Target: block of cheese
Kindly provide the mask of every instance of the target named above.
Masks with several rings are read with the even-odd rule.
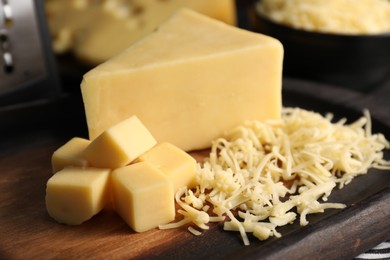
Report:
[[[45,202],[47,210],[50,216],[60,223],[71,225],[78,225],[88,220],[99,212],[110,203],[109,185],[110,175],[110,169],[77,167],[66,167],[52,176],[47,182]]]
[[[170,0],[166,1],[146,0],[107,0],[99,1],[77,0],[68,1],[60,0],[47,0],[45,5],[48,16],[48,22],[51,33],[53,37],[54,48],[58,53],[71,50],[75,53],[77,57],[90,64],[95,65],[99,64],[114,56],[134,42],[153,31],[161,22],[165,20],[176,10],[183,7],[187,7],[230,24],[235,24],[236,20],[235,0]]]
[[[158,168],[172,181],[174,188],[174,193],[180,188],[185,186],[189,188],[193,188],[196,184],[195,182],[196,160],[191,156],[187,153],[179,148],[169,143],[165,142],[157,145],[145,153],[140,156],[136,161],[141,161],[148,162],[152,164]]]
[[[74,137],[62,146],[55,151],[52,155],[51,161],[52,165],[53,173],[55,173],[60,170],[68,166],[80,166],[84,167],[88,166],[88,161],[81,156],[81,155],[84,150],[90,143],[90,141],[86,139],[78,137]]]
[[[136,116],[132,116],[108,128],[88,145],[88,147],[83,151],[82,155],[92,166],[99,167],[109,168],[113,169],[124,166],[130,163],[143,153],[147,151],[155,145],[156,141],[148,130]]]
[[[115,210],[132,229],[137,232],[143,232],[154,228],[161,224],[165,224],[174,220],[175,216],[175,212],[173,186],[167,177],[157,168],[151,164],[146,162],[139,162],[114,170],[111,177],[112,189],[113,206]]]
[[[259,120],[280,118],[282,105],[281,92],[283,48],[280,42],[274,38],[240,29],[202,15],[187,9],[182,9],[165,22],[154,32],[131,46],[119,55],[100,65],[85,74],[81,86],[90,139],[94,139],[107,128],[135,113],[159,142],[169,142],[186,151],[205,148],[211,146],[211,140],[221,136],[225,131],[247,120]]]

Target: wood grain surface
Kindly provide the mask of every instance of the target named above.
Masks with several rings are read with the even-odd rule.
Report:
[[[295,224],[280,228],[283,238],[274,238],[262,242],[250,236],[251,245],[247,247],[243,245],[238,232],[226,232],[222,230],[222,224],[212,224],[209,230],[196,237],[183,228],[168,230],[155,229],[144,233],[135,233],[110,209],[105,210],[81,225],[72,227],[56,223],[46,212],[44,199],[46,183],[52,174],[50,160],[52,152],[73,136],[85,136],[85,123],[79,98],[66,98],[55,102],[41,103],[0,113],[1,122],[5,123],[0,130],[3,137],[0,144],[0,259],[183,259],[218,259],[222,258],[241,259],[257,258],[266,259],[349,259],[371,248],[389,237],[390,231],[389,219],[390,207],[390,172],[372,171],[367,175],[358,178],[344,189],[335,191],[330,200],[347,203],[347,208],[342,210],[329,210],[322,214],[309,216],[310,225],[304,227]],[[345,108],[332,105],[297,94],[286,93],[285,104],[303,104],[316,110],[336,110],[343,115],[354,118],[359,114]],[[387,125],[375,121],[375,127],[389,136],[390,132]],[[192,154],[200,161],[207,153],[197,152]]]

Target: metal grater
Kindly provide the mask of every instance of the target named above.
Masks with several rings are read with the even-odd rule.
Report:
[[[0,106],[8,105],[40,99],[45,99],[58,96],[61,92],[49,35],[46,22],[44,8],[42,0],[0,0]]]

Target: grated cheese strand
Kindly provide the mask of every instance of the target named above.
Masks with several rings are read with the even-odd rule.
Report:
[[[192,223],[202,229],[208,229],[208,222],[224,222],[224,229],[228,231],[238,231],[245,246],[250,244],[247,232],[261,240],[281,236],[276,228],[298,221],[302,227],[308,224],[307,215],[321,213],[328,209],[341,209],[346,206],[341,203],[330,203],[326,202],[330,194],[336,187],[342,188],[359,175],[366,174],[369,168],[390,170],[390,162],[383,158],[383,150],[389,148],[390,144],[382,134],[373,134],[371,118],[367,109],[362,117],[349,125],[344,118],[332,124],[333,114],[321,115],[317,113],[298,108],[283,108],[282,120],[272,120],[264,122],[250,121],[227,132],[225,136],[213,141],[209,158],[197,166],[196,180],[198,184],[192,191],[185,188],[179,189],[175,198],[180,207],[178,211],[184,218],[180,221],[161,226],[160,228],[172,228]],[[199,231],[189,227],[189,231],[197,235]]]

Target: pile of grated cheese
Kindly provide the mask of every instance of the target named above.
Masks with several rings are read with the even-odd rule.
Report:
[[[338,209],[345,208],[344,203],[327,203],[327,198],[335,187],[341,188],[358,175],[366,174],[369,168],[390,169],[390,162],[383,159],[383,150],[389,148],[390,144],[382,134],[371,134],[371,120],[368,111],[364,111],[364,116],[350,124],[346,124],[346,118],[332,124],[333,117],[330,113],[324,117],[317,113],[298,108],[283,108],[282,120],[274,120],[265,122],[251,121],[228,132],[225,137],[214,140],[209,157],[204,163],[198,165],[196,179],[198,184],[196,188],[191,190],[184,187],[178,191],[175,198],[180,207],[178,211],[183,217],[180,221],[159,226],[162,229],[173,228],[192,223],[187,229],[195,235],[202,234],[201,230],[207,230],[209,222],[224,222],[224,230],[240,232],[244,245],[250,245],[247,233],[251,233],[260,240],[265,240],[272,236],[281,237],[276,228],[299,220],[301,226],[308,225],[307,214],[320,213],[329,208]]]
[[[302,0],[260,0],[257,5],[257,11],[261,14],[276,22],[297,28],[314,31],[349,34],[376,34],[385,33],[390,31],[390,1],[388,0]]]

